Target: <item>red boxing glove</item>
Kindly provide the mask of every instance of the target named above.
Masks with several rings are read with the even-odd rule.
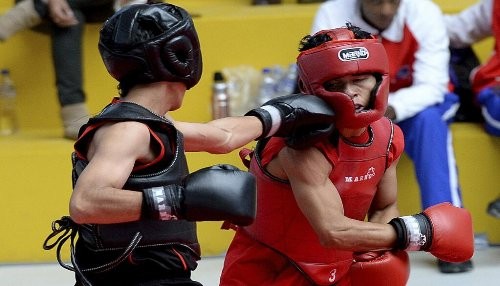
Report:
[[[405,286],[409,278],[410,271],[409,258],[406,251],[388,251],[384,252],[368,252],[354,255],[354,262],[351,267],[349,274],[351,282],[351,286],[363,286],[367,285],[374,286]]]
[[[470,213],[466,209],[455,207],[448,203],[446,204],[440,204],[430,207],[423,212],[431,222],[433,235],[432,242],[428,251],[437,257],[445,261],[454,262],[463,262],[468,260],[473,256],[474,250],[474,234],[471,217]]]
[[[452,206],[450,203],[441,203],[428,208],[422,213],[411,216],[405,216],[393,219],[388,223],[393,226],[396,231],[398,239],[396,248],[411,251],[427,251],[442,260],[450,262],[463,262],[468,260],[472,257],[474,250],[474,240],[472,222],[470,213],[465,209]]]

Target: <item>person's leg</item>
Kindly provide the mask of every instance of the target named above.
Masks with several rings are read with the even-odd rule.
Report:
[[[59,100],[61,107],[61,116],[64,128],[64,137],[71,139],[77,139],[79,128],[88,121],[89,115],[85,102],[86,98],[85,92],[83,88],[83,65],[82,67],[83,56],[82,49],[84,33],[84,25],[96,17],[102,21],[113,14],[112,8],[113,0],[98,0],[94,1],[82,0],[67,0],[80,24],[74,26],[62,28],[53,25],[52,42],[52,47],[54,67],[56,76],[56,84]]]
[[[43,15],[44,8],[44,4],[39,0],[23,0],[16,3],[16,5],[9,10],[4,14],[0,16],[0,41],[4,41],[16,33],[25,29],[31,28],[41,23]]]
[[[463,207],[458,179],[458,175],[452,142],[452,135],[446,123],[442,118],[442,111],[436,107],[430,107],[413,117],[398,123],[403,131],[405,138],[405,151],[412,160],[414,164],[416,176],[420,187],[421,200],[423,209],[442,202],[449,202],[456,206]],[[446,273],[457,273],[469,271],[473,268],[472,261],[468,261],[461,263],[454,263],[438,260],[438,267],[441,272]]]
[[[441,115],[439,111],[436,107],[430,107],[411,118],[405,120],[398,123],[403,131],[405,138],[405,151],[412,160],[414,164],[415,172],[420,189],[421,201],[423,209],[442,202],[449,202],[456,206],[462,207],[461,197],[458,179],[458,175],[452,143],[452,138],[451,133],[446,123],[441,119]]]
[[[79,22],[77,25],[63,28],[52,25],[52,54],[56,81],[56,85],[58,97],[61,108],[61,116],[64,128],[64,137],[71,139],[76,139],[79,129],[83,124],[87,122],[89,115],[85,102],[85,94],[83,88],[82,45],[82,41],[84,30],[85,18],[79,10],[75,9],[73,11]]]

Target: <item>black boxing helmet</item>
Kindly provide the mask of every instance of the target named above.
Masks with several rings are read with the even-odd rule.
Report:
[[[135,4],[122,8],[105,22],[100,32],[100,37],[98,47],[107,70],[116,80],[130,84],[150,83],[160,81],[183,82],[188,90],[198,83],[201,77],[202,69],[202,59],[198,37],[191,16],[182,8],[169,4],[161,3],[157,4]]]
[[[299,88],[304,93],[317,95],[328,103],[336,113],[335,123],[337,128],[362,128],[379,119],[384,115],[388,104],[389,84],[389,67],[387,55],[382,43],[374,37],[358,39],[350,28],[338,28],[334,29],[318,31],[315,35],[323,35],[328,36],[330,40],[313,48],[302,51],[297,58],[299,77]],[[326,90],[325,83],[332,79],[354,74],[378,74],[381,78],[372,93],[371,105],[369,109],[357,112],[353,101],[348,95],[342,92],[334,92]]]

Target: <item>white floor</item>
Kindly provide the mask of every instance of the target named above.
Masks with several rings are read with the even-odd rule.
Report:
[[[476,250],[473,260],[474,268],[471,272],[455,274],[443,274],[438,271],[435,260],[429,253],[416,252],[410,253],[411,263],[411,272],[408,286],[435,286],[433,285],[444,286],[470,285],[477,286],[500,286],[500,246],[482,249]],[[0,265],[0,286],[67,286],[74,285],[73,273],[62,268],[58,264],[4,265]],[[198,268],[193,273],[193,278],[206,286],[217,286],[223,261],[223,257],[208,257],[201,260]]]

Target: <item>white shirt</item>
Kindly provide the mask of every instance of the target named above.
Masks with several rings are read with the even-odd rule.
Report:
[[[492,36],[492,24],[493,6],[494,0],[483,0],[457,14],[451,15],[445,15],[445,21],[449,37],[450,37],[450,44],[452,47],[459,48],[469,46],[474,43],[487,37]]]

